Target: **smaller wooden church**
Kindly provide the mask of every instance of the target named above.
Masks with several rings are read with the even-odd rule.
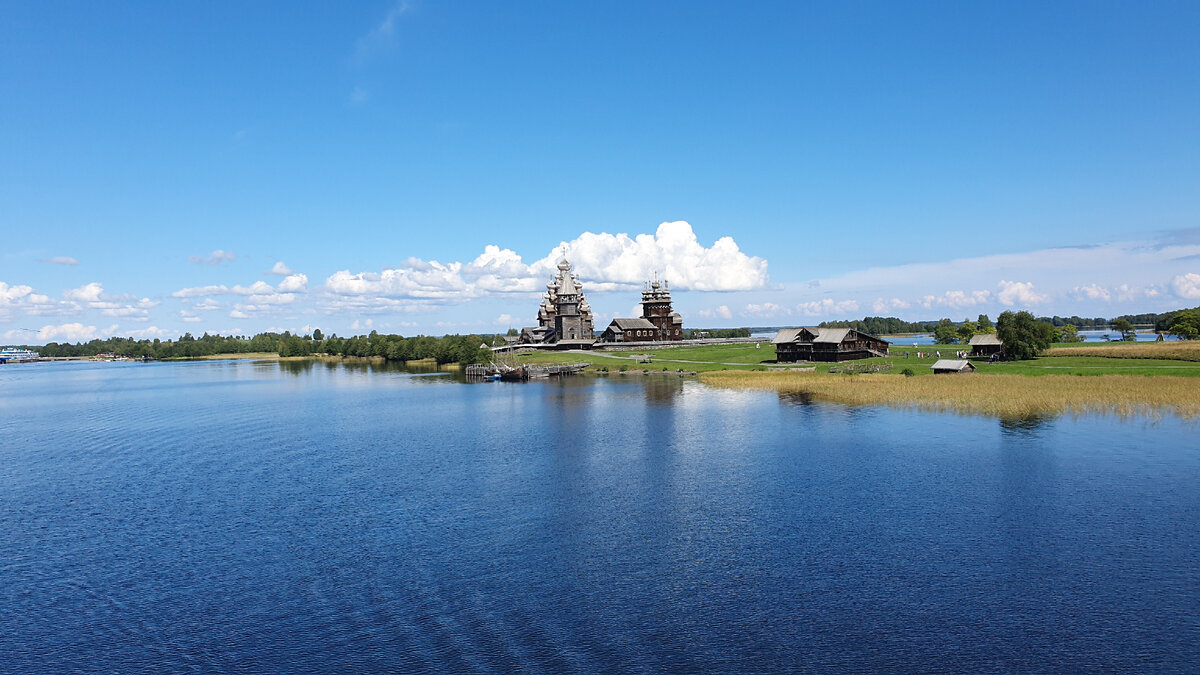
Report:
[[[666,280],[660,282],[657,277],[651,282],[647,282],[644,286],[641,303],[643,316],[634,318],[615,318],[600,336],[600,342],[645,342],[678,341],[683,340],[682,327],[682,319],[679,313],[672,311],[672,302],[669,287]]]
[[[778,362],[814,361],[819,362],[837,362],[858,359],[887,356],[890,343],[880,338],[849,328],[818,328],[802,327],[781,329],[772,341],[775,348]]]

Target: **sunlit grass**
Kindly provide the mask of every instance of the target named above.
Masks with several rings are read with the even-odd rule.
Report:
[[[824,363],[776,364],[774,347],[764,341],[758,349],[752,344],[685,346],[648,350],[598,350],[581,353],[573,352],[547,351],[518,353],[514,358],[526,363],[543,364],[584,363],[598,369],[618,370],[624,364],[628,369],[645,368],[708,372],[726,370],[771,370],[803,367],[823,373],[836,364]],[[1075,346],[1050,349],[1045,356],[1027,361],[989,363],[984,360],[974,360],[979,375],[1008,374],[1031,375],[1151,375],[1200,377],[1200,356],[1190,361],[1160,356],[1157,350],[1142,350],[1146,347],[1155,347],[1154,342],[1128,346],[1136,351],[1137,358],[1104,358],[1120,346],[1096,345],[1087,356],[1075,356],[1068,351]],[[929,345],[916,348],[893,345],[890,357],[869,359],[857,362],[863,364],[892,364],[891,375],[898,378],[906,368],[918,376],[932,376],[930,366],[938,357],[953,358],[960,345]],[[652,363],[643,365],[632,357],[642,354],[652,354]],[[1184,350],[1200,348],[1200,341],[1182,346]],[[1161,343],[1168,346],[1180,345],[1185,343]],[[917,358],[918,352],[925,353],[925,358]]]
[[[954,411],[1008,418],[1069,413],[1076,414],[1159,415],[1165,412],[1192,419],[1200,417],[1200,379],[1165,376],[1150,377],[1119,375],[1084,377],[1065,375],[1048,375],[1034,378],[1018,375],[943,375],[927,377],[902,377],[880,374],[846,376],[817,373],[776,372],[758,373],[718,372],[700,375],[703,382],[716,386],[808,394],[818,399],[854,405],[877,405],[938,411]]]
[[[767,368],[775,360],[774,350],[768,345],[757,350],[751,344],[710,347],[686,347],[648,350],[633,350],[593,351],[582,353],[554,351],[518,352],[515,356],[523,363],[544,365],[557,364],[591,364],[593,369],[606,368],[611,371],[625,366],[629,369],[643,369],[660,370],[666,366],[669,370],[702,371],[738,369]],[[648,363],[639,362],[636,357],[644,354],[651,354],[652,360]]]
[[[1191,341],[1126,343],[1117,342],[1099,345],[1056,347],[1045,352],[1044,356],[1050,357],[1073,356],[1095,356],[1111,358],[1140,359],[1158,359],[1192,361],[1200,361],[1200,339]]]

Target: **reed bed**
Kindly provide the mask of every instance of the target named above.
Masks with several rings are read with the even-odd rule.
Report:
[[[1189,341],[1138,343],[1123,343],[1087,346],[1057,347],[1043,352],[1043,356],[1051,357],[1066,356],[1090,356],[1133,359],[1155,359],[1193,361],[1200,361],[1200,340]]]
[[[816,373],[779,372],[758,373],[726,371],[701,375],[701,380],[715,386],[808,394],[817,399],[854,405],[877,405],[935,411],[951,411],[1007,418],[1019,418],[1064,414],[1111,414],[1119,416],[1147,416],[1157,418],[1167,412],[1188,420],[1200,418],[1200,379],[1165,376],[1106,375],[1094,377],[1050,375],[1035,378],[1019,375],[935,375],[916,377],[874,374],[847,376]]]

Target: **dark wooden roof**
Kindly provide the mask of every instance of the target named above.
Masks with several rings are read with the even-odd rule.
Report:
[[[646,318],[614,318],[608,327],[614,327],[622,331],[626,330],[647,329],[654,330],[658,328]]]

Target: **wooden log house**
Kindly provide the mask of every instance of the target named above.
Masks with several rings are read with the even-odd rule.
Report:
[[[775,347],[778,362],[812,361],[817,362],[837,362],[888,355],[889,341],[849,328],[816,328],[802,327],[781,329],[772,341]]]

